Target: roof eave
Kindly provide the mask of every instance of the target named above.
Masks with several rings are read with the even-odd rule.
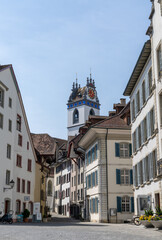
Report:
[[[149,39],[144,45],[139,57],[133,71],[131,76],[129,80],[127,85],[123,94],[125,96],[130,96],[132,91],[133,90],[136,83],[146,63],[150,55],[151,51],[151,42]]]

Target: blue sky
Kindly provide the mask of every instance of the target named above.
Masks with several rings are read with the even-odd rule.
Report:
[[[95,80],[99,99],[101,104],[101,115],[107,115],[108,111],[112,110],[114,103],[118,103],[122,95],[136,62],[144,43],[149,38],[145,34],[150,22],[148,18],[150,13],[151,5],[150,0],[123,0],[125,1],[117,0],[40,0],[9,0],[5,1],[0,1],[1,10],[0,19],[0,30],[1,34],[0,41],[0,64],[12,64],[17,78],[22,95],[31,132],[40,133],[48,133],[52,136],[63,138],[67,138],[67,109],[66,104],[69,97],[73,81],[75,81],[77,71],[79,83],[83,86],[86,84],[86,80],[92,68],[92,76]]]

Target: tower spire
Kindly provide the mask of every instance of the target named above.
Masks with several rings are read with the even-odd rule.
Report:
[[[92,82],[92,78],[91,67],[90,70],[90,82]]]
[[[76,75],[76,88],[78,88],[78,83],[77,72]]]

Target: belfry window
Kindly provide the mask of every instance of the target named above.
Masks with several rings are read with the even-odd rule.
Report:
[[[93,109],[91,109],[89,115],[95,115],[95,113]]]
[[[73,113],[73,124],[80,122],[79,121],[79,112],[76,108]]]

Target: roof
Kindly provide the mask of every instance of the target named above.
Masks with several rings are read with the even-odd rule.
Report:
[[[35,148],[39,153],[41,155],[54,155],[56,150],[56,146],[61,147],[61,149],[65,149],[66,150],[67,145],[67,141],[63,139],[55,138],[52,137],[48,134],[33,134],[33,133],[31,134],[33,142]]]
[[[133,89],[143,69],[150,55],[151,51],[151,42],[149,39],[144,45],[139,57],[136,64],[131,76],[125,89],[123,95],[126,96],[130,96]]]
[[[94,126],[91,127],[100,128],[116,129],[125,129],[130,130],[131,128],[131,127],[127,125],[123,119],[122,120],[121,116],[117,115],[115,116],[109,117],[109,118],[99,123]]]
[[[0,70],[4,70],[3,69],[13,66],[10,64],[6,65],[0,65]]]

